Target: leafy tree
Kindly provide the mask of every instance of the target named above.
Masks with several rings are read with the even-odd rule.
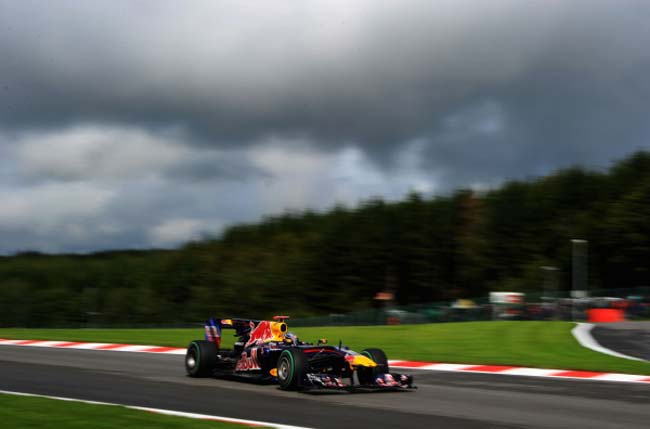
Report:
[[[413,192],[400,202],[386,202],[377,197],[352,208],[339,205],[323,213],[293,212],[266,218],[259,223],[237,225],[227,229],[221,237],[194,242],[175,250],[113,251],[82,255],[47,255],[27,250],[10,257],[0,257],[0,326],[171,324],[198,322],[211,315],[266,317],[285,312],[300,316],[343,312],[372,307],[375,293],[387,290],[394,292],[400,304],[413,304],[464,297],[479,297],[494,289],[532,291],[541,288],[540,265],[559,266],[562,287],[569,288],[571,265],[571,238],[581,238],[589,240],[590,285],[609,288],[650,285],[649,259],[650,246],[650,152],[640,152],[613,165],[609,172],[594,172],[575,167],[548,176],[524,181],[511,181],[484,194],[464,189],[448,195],[428,198]]]

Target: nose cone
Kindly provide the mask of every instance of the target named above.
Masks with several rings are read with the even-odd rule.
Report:
[[[365,356],[361,355],[354,355],[350,361],[353,366],[374,367],[378,366],[377,365],[374,361]]]

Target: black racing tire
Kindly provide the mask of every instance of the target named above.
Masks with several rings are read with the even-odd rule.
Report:
[[[369,385],[374,383],[374,381],[378,375],[388,373],[389,371],[389,364],[386,355],[383,350],[375,348],[370,348],[362,351],[361,354],[369,358],[375,362],[377,366],[372,368],[364,367],[359,367],[357,370],[357,376],[361,385]]]
[[[218,361],[218,353],[219,351],[216,343],[203,340],[195,340],[190,343],[187,349],[185,360],[185,365],[187,374],[192,377],[203,377],[210,376]]]
[[[284,390],[293,390],[301,388],[302,381],[308,369],[308,361],[306,356],[302,350],[298,349],[285,349],[280,355],[277,362],[277,377],[280,387]]]

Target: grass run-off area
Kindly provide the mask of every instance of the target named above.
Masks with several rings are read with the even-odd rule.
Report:
[[[403,359],[435,362],[524,366],[554,369],[570,369],[650,375],[650,363],[623,359],[606,355],[581,347],[570,333],[575,323],[556,321],[498,321],[494,322],[470,322],[414,325],[346,327],[313,327],[291,329],[304,341],[315,341],[319,338],[327,338],[332,345],[338,345],[339,340],[354,350],[359,351],[368,347],[383,348],[390,359]],[[203,331],[200,327],[196,329],[0,329],[0,338],[15,339],[32,339],[144,344],[185,347],[191,340],[203,338]],[[232,331],[224,330],[222,347],[229,347],[233,341]]]
[[[144,429],[150,428],[163,429],[184,429],[190,427],[194,429],[230,429],[248,427],[240,424],[198,420],[181,417],[161,415],[139,410],[134,410],[119,406],[100,405],[66,401],[36,397],[17,396],[5,394],[0,394],[0,420],[3,428],[30,428],[85,429],[89,428],[100,429],[116,428],[125,429],[131,428]]]

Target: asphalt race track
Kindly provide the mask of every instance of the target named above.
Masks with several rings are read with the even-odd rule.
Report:
[[[591,333],[594,338],[600,345],[623,354],[641,359],[650,361],[650,322],[644,321],[639,322],[603,323],[596,325]]]
[[[645,384],[547,379],[496,375],[413,371],[419,389],[412,392],[309,394],[282,391],[273,385],[262,385],[215,379],[192,379],[185,375],[182,356],[139,353],[4,346],[0,350],[0,390],[7,390],[159,408],[320,428],[376,427],[503,428],[512,427],[555,428],[647,428],[650,424],[650,386]]]

